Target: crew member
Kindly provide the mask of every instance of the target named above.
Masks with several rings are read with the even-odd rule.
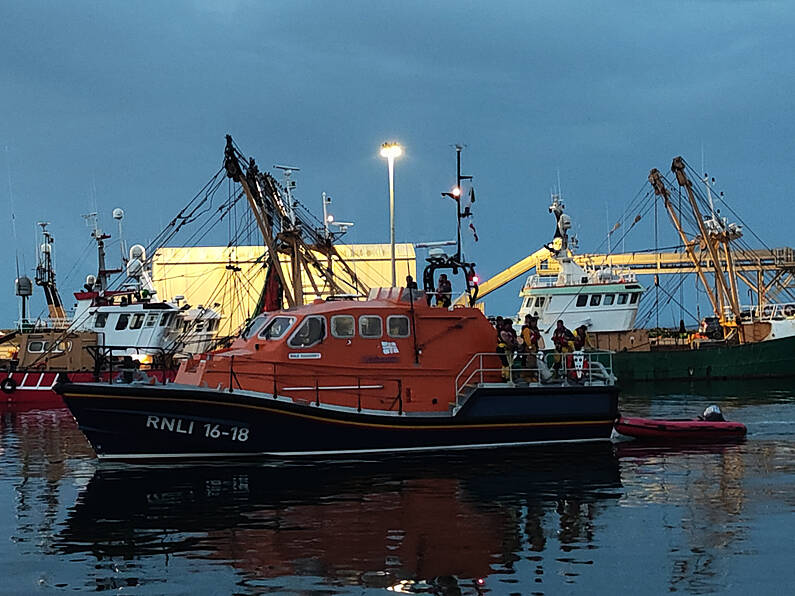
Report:
[[[574,337],[572,333],[564,324],[562,320],[558,320],[552,338],[555,349],[554,363],[553,367],[555,371],[556,376],[559,376],[563,355],[572,351]]]
[[[589,336],[587,332],[587,326],[583,324],[576,328],[573,334],[574,337],[573,342],[573,348],[576,350],[584,350],[587,348],[593,348]]]
[[[448,279],[446,274],[442,273],[439,278],[438,285],[436,291],[436,306],[446,308],[451,305],[452,288],[451,283]]]
[[[500,357],[502,366],[501,370],[501,374],[503,381],[508,382],[512,381],[511,370],[517,345],[517,340],[510,319],[504,319],[502,322],[502,327],[498,329],[498,339],[497,352]]]

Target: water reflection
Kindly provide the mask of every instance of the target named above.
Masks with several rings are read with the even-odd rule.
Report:
[[[432,590],[451,594],[465,586],[477,591],[496,567],[509,574],[521,550],[543,551],[551,534],[567,545],[592,542],[599,501],[619,497],[619,467],[610,445],[545,450],[501,451],[440,457],[385,458],[379,461],[327,462],[317,465],[212,466],[152,469],[132,468],[98,469],[68,517],[54,545],[62,554],[89,553],[98,558],[133,558],[182,554],[197,559],[222,561],[233,566],[242,576],[242,584],[254,589],[274,587],[274,578],[317,577],[332,585],[358,585],[406,591]]]
[[[782,576],[791,579],[791,536],[795,529],[795,418],[792,413],[793,397],[782,398],[769,388],[743,399],[741,389],[723,397],[730,412],[750,427],[747,442],[713,445],[589,445],[341,461],[185,467],[100,467],[67,410],[0,414],[0,488],[7,504],[0,516],[0,575],[14,578],[12,589],[25,594],[38,589],[119,590],[133,587],[145,593],[376,593],[385,590],[444,594],[609,592],[617,589],[703,593],[735,591],[773,592]],[[626,394],[623,409],[676,417],[685,408],[699,411],[715,397],[690,393],[655,396]]]

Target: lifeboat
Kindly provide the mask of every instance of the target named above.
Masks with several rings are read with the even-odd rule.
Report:
[[[287,456],[475,448],[567,441],[609,440],[617,414],[618,391],[611,373],[597,361],[598,353],[587,353],[590,374],[574,383],[566,372],[551,380],[542,359],[531,364],[534,370],[512,371],[509,380],[502,380],[495,329],[479,309],[470,307],[433,308],[425,292],[411,288],[376,288],[363,301],[339,300],[323,301],[258,315],[228,349],[201,355],[183,363],[173,384],[93,384],[62,381],[57,388],[100,458],[113,459],[205,458],[219,456]]]
[[[615,425],[615,430],[622,435],[648,441],[692,441],[705,442],[741,438],[746,435],[747,430],[744,424],[730,421],[693,419],[681,420],[672,420],[620,417]]]

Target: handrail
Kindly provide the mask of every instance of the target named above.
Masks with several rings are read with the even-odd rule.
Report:
[[[596,381],[612,384],[616,380],[613,374],[612,351],[602,350],[578,351],[562,353],[551,350],[539,352],[544,360],[545,367],[550,370],[557,370],[558,377],[563,383],[568,383],[572,374],[577,375],[575,371],[569,369],[566,356],[570,354],[582,354],[588,365],[581,369],[587,372],[587,379],[582,380],[586,384],[591,384]],[[483,363],[484,357],[501,357],[501,353],[483,353],[475,353],[462,368],[455,379],[455,393],[457,401],[465,387],[469,386],[473,380],[479,377],[479,385],[484,384],[484,374],[501,372],[503,367],[485,367]],[[535,366],[520,367],[512,365],[509,370],[512,379],[505,384],[513,382],[515,374],[528,373],[539,374],[537,354],[527,352],[526,356],[533,359]],[[479,364],[474,370],[470,370],[473,363]],[[607,366],[599,360],[607,358]],[[555,356],[559,356],[559,363],[555,361]]]

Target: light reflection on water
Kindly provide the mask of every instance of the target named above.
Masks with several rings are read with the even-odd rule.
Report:
[[[0,592],[110,590],[139,593],[382,593],[386,591],[461,594],[603,593],[625,590],[740,593],[769,591],[792,578],[792,535],[795,530],[795,418],[792,392],[776,383],[747,385],[715,383],[701,386],[657,387],[641,391],[630,388],[622,399],[622,411],[635,416],[694,416],[711,403],[719,403],[727,417],[747,423],[749,439],[739,443],[669,447],[626,443],[615,446],[566,446],[359,460],[193,466],[99,466],[66,410],[0,414],[0,496],[6,505],[0,517],[0,573],[13,581],[0,583]]]

